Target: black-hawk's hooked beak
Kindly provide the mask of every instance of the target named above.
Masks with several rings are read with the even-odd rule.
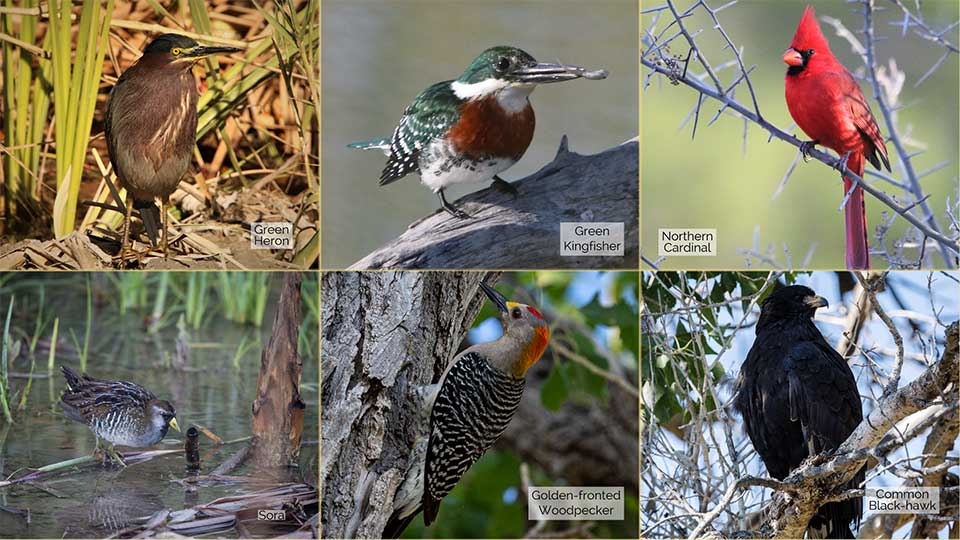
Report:
[[[824,297],[813,295],[815,296],[808,296],[804,298],[804,303],[809,307],[813,309],[824,307],[829,307],[828,301]]]
[[[493,288],[481,282],[480,287],[487,296],[496,306],[501,313],[505,313],[509,311],[506,298]]]
[[[239,52],[241,49],[232,47],[218,46],[197,46],[192,49],[184,51],[183,56],[191,58],[198,58],[216,54]]]
[[[602,79],[607,77],[607,70],[588,71],[582,67],[555,63],[537,63],[532,65],[518,68],[511,73],[515,78],[524,83],[537,84],[559,82],[576,79],[581,77],[589,79]]]

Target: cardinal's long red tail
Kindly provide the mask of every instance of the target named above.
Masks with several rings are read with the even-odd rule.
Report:
[[[858,186],[847,200],[844,210],[846,245],[845,244],[846,265],[848,269],[869,269],[870,263],[867,233],[867,226],[864,193],[862,187]],[[847,162],[847,167],[862,178],[864,170],[864,158],[861,152],[851,152]],[[853,182],[844,176],[844,194],[848,192]]]

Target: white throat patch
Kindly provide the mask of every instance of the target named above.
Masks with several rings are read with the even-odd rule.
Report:
[[[495,79],[487,79],[477,83],[462,83],[454,80],[451,84],[451,88],[456,96],[461,99],[470,100],[484,97],[494,94],[500,106],[510,113],[518,113],[524,110],[529,104],[528,97],[535,88],[535,84],[512,84],[506,81]]]

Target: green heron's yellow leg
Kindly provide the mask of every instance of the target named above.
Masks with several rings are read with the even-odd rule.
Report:
[[[128,194],[126,198],[126,205],[122,231],[122,238],[120,251],[118,256],[121,266],[125,263],[128,254],[131,250],[130,243],[130,226],[132,214],[133,202],[132,197]],[[98,441],[98,449],[99,447],[99,439]]]

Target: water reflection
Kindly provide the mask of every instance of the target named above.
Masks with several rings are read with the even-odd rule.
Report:
[[[82,538],[104,536],[120,531],[130,526],[139,519],[145,519],[155,512],[164,508],[163,500],[155,494],[123,485],[122,481],[106,480],[102,477],[96,483],[92,498],[88,501],[84,501],[63,510],[57,518],[58,522],[63,528],[63,535],[70,538]]]

